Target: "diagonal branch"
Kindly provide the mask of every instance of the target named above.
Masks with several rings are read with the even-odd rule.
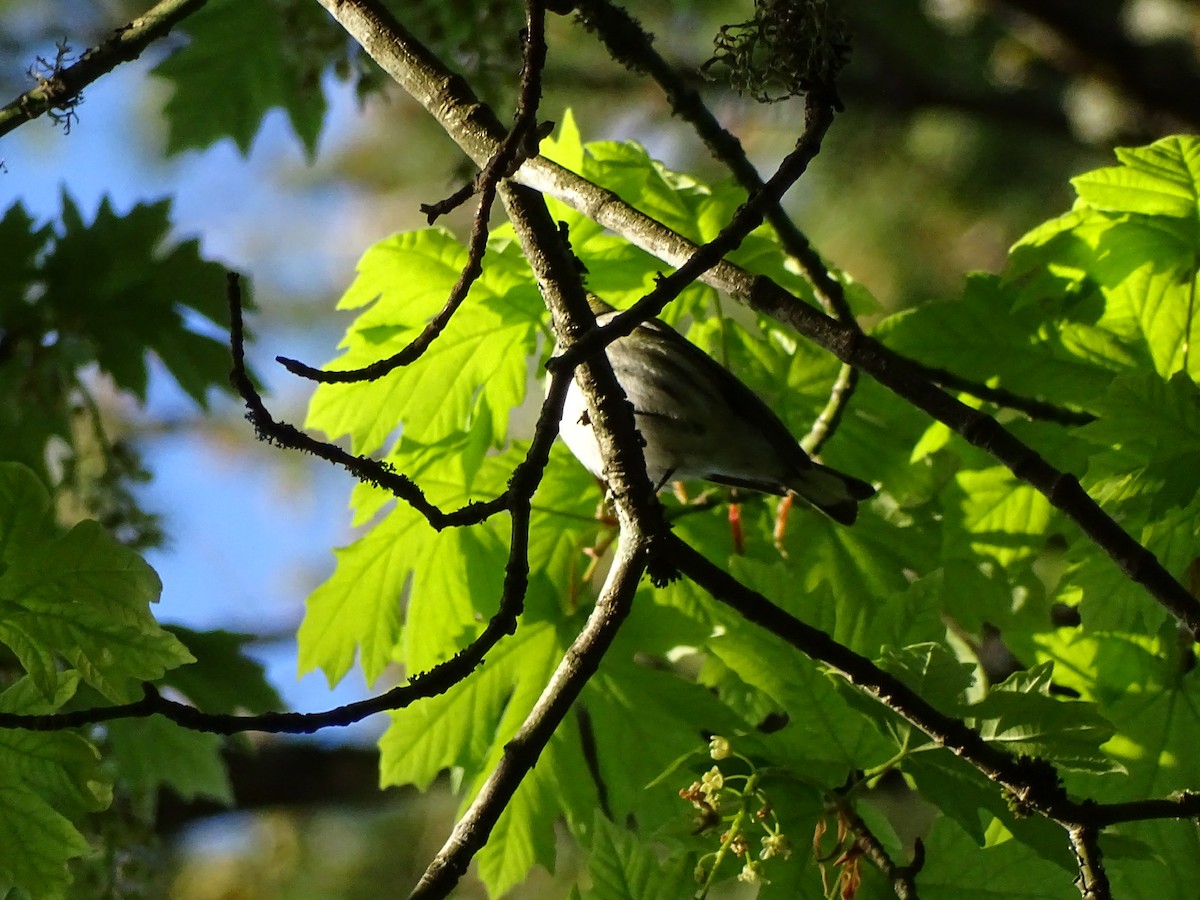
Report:
[[[1079,874],[1075,882],[1084,900],[1112,900],[1113,894],[1103,863],[1103,856],[1099,843],[1099,830],[1088,826],[1078,826],[1068,829],[1071,847],[1077,861]]]
[[[899,865],[891,857],[882,843],[843,794],[836,792],[827,798],[827,810],[835,813],[853,836],[854,844],[867,860],[871,862],[890,883],[898,900],[918,900],[916,878],[924,864],[924,847],[919,837],[916,842],[913,862],[908,865]]]
[[[55,109],[68,108],[78,101],[84,88],[121,64],[137,59],[150,43],[166,35],[173,27],[205,5],[206,0],[163,0],[144,14],[116,30],[110,38],[98,47],[87,50],[78,61],[44,79],[35,87],[0,108],[0,136],[9,133],[22,124]]]
[[[738,138],[722,126],[705,104],[698,90],[655,50],[652,36],[624,9],[609,0],[579,0],[576,6],[586,28],[595,30],[611,56],[632,72],[645,72],[661,87],[674,113],[689,122],[715,158],[726,166],[742,187],[750,194],[763,191],[764,183],[758,171],[748,158]],[[817,299],[829,314],[848,324],[855,321],[841,284],[831,274],[807,238],[777,201],[764,208],[765,218],[776,231],[786,252],[796,260],[802,272],[812,285]]]
[[[1176,796],[1123,803],[1102,804],[1086,799],[1079,802],[1068,797],[1055,767],[1042,759],[1014,755],[984,740],[979,733],[959,719],[944,714],[893,675],[833,639],[826,633],[805,623],[746,586],[672,534],[662,548],[681,573],[738,614],[795,647],[811,659],[824,663],[843,674],[849,681],[936,742],[964,759],[991,780],[1006,787],[1020,810],[1034,810],[1069,830],[1076,852],[1085,851],[1085,858],[1099,862],[1092,847],[1099,829],[1122,822],[1166,818],[1190,819],[1200,815],[1200,793],[1186,792]],[[1103,871],[1088,877],[1099,885]]]
[[[804,654],[843,673],[849,681],[913,725],[943,747],[966,759],[987,777],[1005,786],[1021,804],[1027,804],[1050,817],[1068,819],[1079,810],[1065,795],[1053,766],[1043,760],[1015,757],[988,742],[961,721],[943,713],[893,675],[833,639],[830,635],[801,621],[746,586],[673,534],[664,549],[682,574],[737,613],[800,650]]]
[[[647,544],[624,531],[615,558],[595,606],[584,627],[568,650],[533,708],[513,738],[505,745],[504,754],[410,896],[424,900],[446,897],[464,874],[473,855],[483,846],[497,821],[523,779],[532,768],[588,680],[597,670],[602,659],[629,613],[638,582],[647,564]]]
[[[1069,426],[1081,426],[1097,420],[1094,415],[1041,400],[1024,397],[1003,388],[994,387],[968,379],[946,370],[933,367],[917,366],[920,372],[931,381],[949,390],[959,391],[1006,408],[1017,410],[1032,419],[1054,422]]]
[[[594,333],[566,352],[556,361],[560,364],[572,364],[634,331],[638,326],[658,314],[686,288],[719,263],[729,253],[736,249],[749,234],[762,223],[767,210],[778,205],[779,200],[803,173],[819,151],[823,137],[832,123],[834,109],[829,99],[810,93],[806,98],[805,127],[794,148],[781,163],[774,175],[740,206],[728,224],[710,241],[699,247],[669,276],[659,277],[653,289]]]
[[[231,344],[233,355],[233,368],[230,378],[248,408],[247,418],[254,426],[259,437],[272,444],[309,453],[345,469],[360,481],[382,488],[407,503],[424,517],[434,529],[477,524],[509,507],[508,491],[486,502],[472,501],[457,510],[446,512],[428,500],[420,487],[407,476],[397,472],[388,463],[349,453],[333,444],[315,439],[289,423],[275,420],[254,387],[245,367],[242,305],[239,275],[229,272],[227,284],[231,321]]]
[[[765,186],[759,173],[746,155],[739,139],[722,126],[703,101],[698,90],[654,49],[652,38],[628,12],[609,0],[580,0],[577,7],[585,26],[597,32],[611,56],[632,71],[648,73],[663,90],[675,113],[690,123],[716,159],[724,164],[750,195],[762,192]],[[777,200],[766,206],[765,217],[777,234],[785,251],[795,262],[812,287],[816,298],[828,314],[848,325],[858,327],[841,284],[834,278],[809,241]],[[836,431],[856,389],[858,376],[853,366],[844,363],[830,391],[830,399],[801,442],[806,452],[815,456]]]

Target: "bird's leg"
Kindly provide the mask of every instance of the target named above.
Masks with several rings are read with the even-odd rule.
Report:
[[[676,470],[674,467],[667,470],[657,484],[654,485],[654,493],[657,493],[662,490],[665,485],[670,481],[672,476]]]
[[[690,501],[683,481],[674,481],[672,484],[672,491],[677,501],[683,506],[687,506]]]
[[[589,557],[589,562],[580,581],[583,585],[589,584],[592,580],[599,564],[612,545],[617,535],[617,521],[611,511],[611,495],[607,486],[601,481],[604,491],[603,497],[597,506],[594,517],[603,527],[597,535],[594,544],[583,548],[583,553]]]
[[[613,529],[600,534],[593,546],[584,548],[584,552],[590,559],[581,579],[580,583],[585,585],[591,583],[600,563],[612,545],[617,536],[617,531]]]
[[[728,513],[734,552],[738,555],[744,555],[745,543],[740,511],[741,505],[737,498],[737,494],[732,493]]]
[[[776,514],[773,535],[775,547],[782,556],[786,557],[787,553],[784,544],[788,517],[793,503],[793,495],[789,493],[781,500]]]

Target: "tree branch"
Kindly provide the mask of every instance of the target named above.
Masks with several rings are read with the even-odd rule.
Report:
[[[739,139],[722,126],[703,101],[698,90],[654,49],[653,39],[627,11],[609,0],[579,0],[576,7],[586,28],[595,30],[612,57],[633,72],[645,72],[661,87],[674,113],[689,122],[715,158],[726,166],[742,187],[751,195],[763,191],[765,186],[760,174],[747,157]],[[765,218],[776,231],[786,252],[796,260],[802,272],[812,285],[817,299],[829,314],[848,324],[855,322],[841,284],[835,280],[808,240],[777,200],[764,207]]]
[[[97,47],[87,50],[77,62],[40,80],[38,85],[0,108],[0,136],[7,134],[22,124],[55,109],[68,109],[77,102],[84,88],[122,63],[137,59],[151,42],[164,36],[178,23],[204,6],[207,0],[162,0],[143,15],[116,30],[112,37]]]
[[[648,562],[646,538],[624,531],[617,553],[595,606],[583,629],[569,648],[531,712],[505,748],[503,757],[488,777],[474,801],[456,825],[450,837],[429,866],[410,897],[431,900],[446,897],[463,876],[473,855],[482,847],[525,775],[529,772],[587,682],[595,672],[629,612],[639,580]]]
[[[1187,819],[1200,819],[1200,792],[1186,791],[1173,796],[1159,799],[1155,798],[1106,804],[1094,804],[1087,809],[1084,824],[1097,829],[1124,822],[1143,821],[1168,818]]]
[[[446,512],[428,500],[421,488],[407,476],[397,472],[387,463],[346,452],[336,445],[315,439],[289,423],[275,420],[267,409],[251,380],[245,366],[243,314],[239,274],[229,272],[227,281],[233,366],[230,378],[248,408],[247,418],[255,427],[257,435],[267,442],[310,454],[346,469],[360,481],[388,491],[420,513],[435,530],[479,523],[510,507],[510,497],[507,491],[487,502],[472,501],[457,510]]]
[[[1088,829],[1093,832],[1118,822],[1165,818],[1190,819],[1200,815],[1200,793],[1187,792],[1174,797],[1101,805],[1090,800],[1074,801],[1066,794],[1055,767],[1042,759],[1014,756],[987,741],[960,720],[943,714],[894,676],[838,642],[824,632],[802,622],[760,594],[748,588],[672,534],[663,549],[680,572],[719,601],[810,657],[841,672],[849,681],[942,746],[964,759],[991,780],[1004,786],[1021,809],[1034,810],[1070,830]],[[1085,842],[1094,838],[1079,837]]]
[[[1076,882],[1083,900],[1112,900],[1112,891],[1103,863],[1103,855],[1099,846],[1099,833],[1097,829],[1087,826],[1077,826],[1068,829],[1072,851],[1076,856],[1079,872]]]
[[[1048,29],[1072,52],[1061,58],[1049,57],[1051,62],[1068,71],[1085,71],[1106,81],[1152,112],[1167,112],[1193,129],[1200,128],[1200,71],[1191,44],[1181,41],[1140,45],[1127,35],[1121,20],[1124,4],[1120,2],[1097,2],[1085,12],[1072,0],[998,0],[998,5],[1005,5]]]
[[[767,210],[777,205],[783,195],[804,172],[820,150],[821,142],[833,120],[833,107],[830,99],[810,93],[806,98],[805,127],[793,150],[781,163],[774,175],[739,207],[730,221],[712,240],[698,247],[669,276],[659,277],[653,289],[606,324],[561,355],[555,362],[561,365],[571,365],[622,337],[629,335],[641,324],[658,314],[688,286],[700,278],[740,245],[747,235],[762,223]]]
[[[918,837],[913,862],[909,865],[902,866],[895,863],[874,833],[843,795],[835,793],[828,798],[828,806],[839,818],[854,837],[854,842],[865,858],[873,864],[889,881],[898,900],[918,900],[916,877],[924,863],[923,845]]]
[[[1026,804],[1052,818],[1070,820],[1080,808],[1066,798],[1054,767],[1041,759],[1018,759],[986,741],[961,721],[944,714],[894,676],[838,642],[824,632],[801,621],[743,584],[672,534],[665,549],[680,572],[725,605],[807,655],[842,672],[849,681],[880,702],[938,743],[964,758],[992,780],[1004,785],[1021,804]]]
[[[1086,412],[1071,409],[1044,401],[1019,395],[1003,388],[994,387],[971,380],[944,369],[924,366],[914,363],[914,368],[931,381],[946,389],[962,392],[1005,408],[1013,409],[1023,413],[1031,418],[1071,426],[1081,426],[1097,420],[1095,416]]]

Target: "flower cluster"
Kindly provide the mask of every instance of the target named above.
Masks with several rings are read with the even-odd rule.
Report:
[[[703,897],[712,884],[723,861],[730,856],[743,862],[737,880],[753,884],[769,884],[764,872],[764,862],[776,858],[786,859],[792,852],[791,842],[784,833],[772,806],[760,784],[762,778],[751,760],[735,752],[729,739],[715,734],[709,742],[708,754],[716,763],[736,759],[749,768],[750,774],[731,774],[714,765],[698,779],[680,791],[680,796],[691,803],[698,812],[693,833],[700,834],[712,830],[724,822],[728,825],[720,836],[720,848],[702,857],[694,874],[702,887],[697,896]],[[761,847],[756,859],[752,849],[756,836]]]

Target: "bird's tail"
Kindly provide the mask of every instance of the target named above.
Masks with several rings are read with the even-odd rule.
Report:
[[[807,467],[792,480],[788,487],[795,494],[840,524],[851,525],[856,520],[858,503],[871,497],[877,492],[870,483],[814,462],[811,467]]]

